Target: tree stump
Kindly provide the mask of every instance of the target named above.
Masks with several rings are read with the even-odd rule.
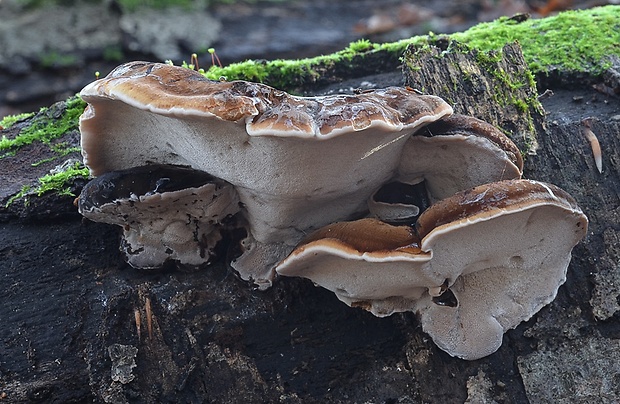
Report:
[[[555,300],[527,322],[506,333],[501,349],[486,358],[470,362],[454,358],[439,350],[421,330],[413,313],[402,313],[384,319],[344,305],[330,293],[300,279],[281,280],[266,292],[256,291],[233,274],[222,262],[189,274],[171,268],[153,272],[133,270],[120,258],[118,228],[82,220],[69,197],[45,196],[27,205],[21,200],[1,210],[0,237],[1,310],[0,397],[8,402],[306,402],[515,402],[610,402],[620,397],[619,265],[620,129],[618,96],[599,93],[588,86],[550,89],[556,94],[538,102],[537,93],[516,44],[508,45],[500,54],[482,55],[454,43],[446,48],[410,49],[405,56],[405,75],[391,84],[409,86],[446,97],[460,111],[490,121],[510,134],[526,155],[526,177],[553,183],[572,193],[591,221],[587,239],[575,248],[567,280]],[[603,173],[597,172],[582,121],[586,116],[603,149]],[[24,163],[9,173],[18,182],[29,183],[33,168]],[[16,166],[17,156],[0,159],[0,171]]]

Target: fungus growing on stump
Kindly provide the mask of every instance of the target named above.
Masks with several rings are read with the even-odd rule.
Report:
[[[189,69],[154,63],[132,62],[118,67],[105,78],[95,81],[82,90],[81,97],[89,104],[80,121],[84,162],[95,176],[111,171],[155,163],[188,166],[208,173],[231,184],[236,188],[249,229],[249,236],[244,242],[245,253],[231,264],[245,280],[250,279],[264,289],[271,284],[275,264],[285,257],[307,232],[335,221],[347,220],[364,213],[369,196],[393,176],[399,165],[403,146],[419,127],[452,114],[452,108],[439,97],[417,94],[408,89],[393,87],[360,94],[317,97],[296,97],[262,84],[240,81],[226,82],[212,81]]]
[[[412,311],[419,314],[423,329],[441,349],[454,356],[472,360],[491,354],[500,347],[503,333],[529,318],[554,299],[560,285],[564,282],[573,247],[585,236],[588,221],[569,194],[552,185],[528,180],[511,180],[487,184],[457,193],[432,205],[421,214],[414,227],[390,225],[374,219],[362,219],[356,222],[332,224],[308,236],[276,269],[280,275],[305,277],[335,293],[339,299],[351,306],[361,307],[379,316],[386,316],[395,312]]]
[[[208,261],[222,235],[233,224],[245,230],[240,253],[231,264],[243,279],[253,281],[261,290],[270,287],[275,274],[305,277],[331,290],[348,305],[361,307],[381,317],[406,310],[419,313],[423,328],[443,351],[462,358],[476,359],[496,351],[505,331],[529,318],[554,297],[565,276],[573,246],[586,234],[587,220],[570,196],[555,186],[521,179],[523,161],[516,146],[498,129],[476,118],[452,114],[452,108],[438,97],[418,94],[408,88],[391,87],[352,95],[296,97],[262,84],[241,81],[225,82],[209,80],[193,70],[155,63],[133,62],[118,67],[105,78],[84,87],[80,95],[89,104],[80,120],[84,161],[96,178],[84,188],[79,200],[79,211],[92,220],[124,226],[123,250],[132,266],[154,268],[170,261],[197,267]]]

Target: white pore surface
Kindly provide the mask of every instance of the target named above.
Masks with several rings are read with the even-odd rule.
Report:
[[[94,221],[115,224],[124,228],[121,248],[125,253],[128,263],[136,268],[159,268],[168,260],[173,260],[188,266],[199,266],[207,262],[215,245],[221,238],[221,220],[238,212],[238,201],[236,193],[230,185],[219,188],[212,184],[206,184],[200,187],[149,195],[114,201],[103,205],[99,208],[80,212],[86,217]]]
[[[421,288],[425,289],[430,286],[440,286],[446,278],[429,277],[422,269],[430,258],[430,254],[413,254],[402,252],[395,252],[389,255],[385,252],[371,253],[356,252],[333,246],[327,246],[320,243],[312,243],[303,247],[302,252],[295,252],[281,263],[276,269],[281,275],[292,276],[302,276],[310,279],[315,283],[335,293],[340,297],[362,301],[383,299],[394,296],[403,297],[409,299],[419,297],[420,293],[416,288]]]

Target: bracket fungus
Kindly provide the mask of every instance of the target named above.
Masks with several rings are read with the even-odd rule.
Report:
[[[298,97],[262,84],[240,81],[213,81],[192,70],[158,63],[132,62],[117,67],[109,75],[86,86],[80,96],[89,104],[80,119],[83,160],[96,178],[85,187],[78,201],[81,213],[92,220],[120,225],[125,229],[121,247],[133,267],[154,268],[171,261],[196,267],[208,262],[224,232],[237,236],[242,226],[241,250],[230,264],[243,278],[266,290],[276,274],[305,277],[334,292],[340,300],[382,316],[403,311],[417,312],[424,328],[442,350],[464,359],[476,359],[498,350],[504,332],[527,319],[552,300],[565,278],[572,248],[586,234],[587,220],[570,196],[553,185],[521,179],[523,163],[518,149],[499,129],[470,116],[454,115],[451,107],[439,97],[418,94],[409,88],[392,87],[349,95]]]
[[[523,163],[521,155],[514,143],[499,130],[492,125],[473,117],[462,115],[453,115],[427,125],[416,136],[412,136],[404,147],[403,154],[398,171],[398,180],[407,183],[424,178],[429,196],[434,200],[442,199],[462,190],[495,181],[520,178],[522,173]]]
[[[244,241],[245,253],[231,264],[244,279],[250,279],[265,289],[271,284],[275,264],[287,255],[307,232],[335,221],[346,220],[363,213],[369,196],[392,177],[400,162],[403,147],[410,136],[422,126],[452,114],[452,108],[439,97],[417,94],[406,88],[392,87],[360,94],[317,97],[296,97],[262,84],[241,81],[223,82],[209,80],[197,72],[164,64],[132,62],[118,67],[107,76],[88,85],[81,91],[81,96],[89,105],[80,120],[83,159],[93,175],[154,163],[188,166],[208,173],[233,185],[238,193],[243,215],[249,225],[249,237]]]
[[[364,308],[379,316],[386,316],[395,312],[412,311],[418,313],[424,330],[441,349],[454,356],[470,360],[477,359],[495,352],[501,344],[503,333],[529,318],[554,298],[560,285],[564,282],[573,247],[585,236],[587,220],[570,195],[550,184],[521,179],[490,183],[457,193],[432,205],[421,214],[414,226],[393,226],[374,219],[332,224],[308,236],[276,269],[280,275],[305,277],[335,293],[339,299],[350,305]]]
[[[156,268],[168,261],[174,261],[184,266],[195,267],[207,263],[221,237],[225,219],[239,212],[238,197],[232,186],[205,173],[183,167],[150,165],[106,173],[89,182],[84,188],[78,200],[78,208],[81,214],[94,221],[123,226],[123,239],[121,247],[131,265],[140,268]]]

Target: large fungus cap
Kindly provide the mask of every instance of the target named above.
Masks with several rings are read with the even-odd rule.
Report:
[[[140,268],[156,268],[168,261],[175,261],[185,266],[196,267],[207,263],[217,243],[222,237],[221,232],[225,219],[239,211],[237,194],[232,186],[214,178],[208,174],[184,167],[151,165],[106,173],[89,182],[84,188],[78,200],[78,208],[81,214],[94,221],[123,226],[123,240],[121,247],[130,265]]]
[[[202,140],[193,146],[202,150],[211,143],[210,136],[219,142],[229,144],[241,133],[246,136],[271,137],[311,138],[322,140],[375,128],[374,134],[399,132],[404,129],[411,133],[420,126],[437,120],[452,113],[452,108],[439,97],[418,94],[406,88],[392,87],[355,95],[339,95],[319,97],[296,97],[262,84],[244,81],[223,82],[210,80],[192,70],[158,63],[132,62],[117,67],[109,75],[86,86],[79,95],[90,105],[79,121],[85,162],[94,175],[138,165],[131,158],[143,159],[147,162],[175,163],[174,158],[192,160],[192,152],[182,156],[166,155],[166,152],[183,151],[184,143],[192,138],[192,134],[185,134],[180,144],[168,143],[154,144],[164,133],[162,122],[150,114],[186,120],[185,124],[172,123],[175,134],[200,125],[196,121],[204,122],[211,132],[200,132]],[[222,177],[218,172],[225,171],[221,159],[210,162],[200,161],[195,164],[218,167],[213,174]],[[240,147],[228,152],[238,158],[248,152]],[[138,139],[147,140],[147,144],[139,145]],[[376,146],[386,146],[376,139]],[[124,149],[130,143],[134,150]],[[364,154],[372,152],[373,148],[364,150]],[[122,133],[113,131],[122,127]]]
[[[84,160],[94,175],[149,164],[185,165],[206,172],[233,185],[238,193],[250,229],[245,254],[233,263],[244,279],[251,279],[262,285],[269,286],[274,263],[282,259],[307,232],[332,222],[346,220],[365,211],[368,197],[392,177],[398,168],[403,146],[420,127],[452,114],[452,108],[438,97],[417,94],[409,89],[393,87],[354,95],[339,95],[319,97],[296,97],[262,84],[239,81],[226,82],[212,81],[189,69],[154,63],[133,62],[118,67],[105,78],[91,83],[82,90],[81,96],[89,105],[80,120]]]
[[[354,224],[332,226],[320,230],[305,241],[275,269],[282,275],[306,277],[336,293],[347,304],[360,306],[380,316],[399,311],[416,311],[420,316],[422,326],[440,348],[452,355],[471,360],[491,354],[499,348],[505,331],[528,319],[542,307],[552,301],[564,280],[572,249],[586,234],[587,220],[571,196],[553,185],[527,180],[512,180],[488,184],[457,193],[433,205],[420,215],[416,225],[417,236],[389,238],[391,234],[406,234],[408,226],[391,226],[373,219],[364,219]],[[419,236],[419,248],[410,248]],[[375,241],[366,242],[367,238],[384,240],[382,244]]]

